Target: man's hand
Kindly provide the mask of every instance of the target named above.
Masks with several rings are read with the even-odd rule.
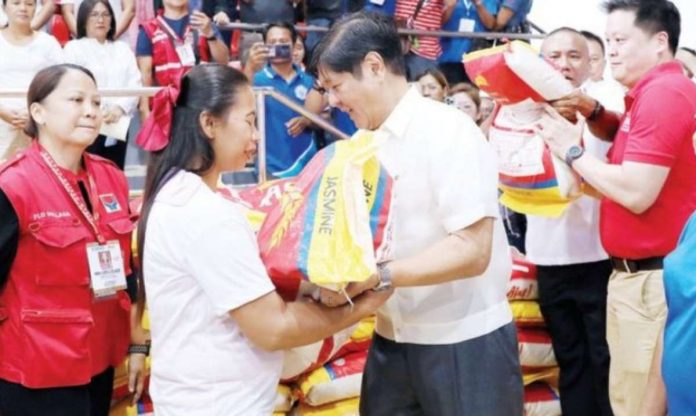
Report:
[[[230,23],[230,19],[228,15],[223,11],[219,11],[213,18],[213,20],[216,24],[221,25],[229,24]]]
[[[135,353],[129,355],[128,364],[128,375],[129,373],[128,386],[129,392],[133,395],[131,401],[131,405],[135,405],[142,394],[144,387],[146,354]]]
[[[333,307],[341,306],[348,303],[348,298],[352,299],[377,286],[379,282],[379,274],[375,274],[363,282],[356,282],[348,284],[345,291],[340,292],[322,288],[320,290],[320,302],[326,306]]]
[[[205,14],[200,11],[196,10],[190,15],[190,24],[193,29],[198,30],[201,36],[208,38],[214,35],[211,19]]]
[[[588,118],[594,110],[596,105],[596,100],[588,96],[579,90],[575,90],[570,94],[557,100],[555,100],[550,102],[551,106],[557,110],[560,115],[573,123],[577,121],[577,113],[579,112],[583,117]]]
[[[269,52],[267,46],[262,42],[256,42],[251,46],[246,66],[251,69],[251,73],[255,73],[262,69],[268,60],[268,56]]]
[[[297,137],[309,126],[310,122],[306,117],[299,116],[289,120],[285,125],[287,129],[288,134],[292,137]]]
[[[537,123],[535,127],[535,131],[544,141],[549,147],[554,154],[563,161],[567,152],[571,146],[580,144],[584,130],[584,119],[574,124],[570,122],[549,105],[545,105],[544,110],[545,112],[542,117]]]
[[[124,115],[124,111],[118,106],[114,106],[102,111],[103,117],[103,122],[107,124],[115,123],[119,121],[122,116]]]

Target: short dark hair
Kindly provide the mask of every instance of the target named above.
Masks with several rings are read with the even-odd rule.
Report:
[[[584,30],[579,32],[584,36],[587,41],[590,41],[595,42],[599,44],[602,51],[602,55],[606,53],[604,42],[600,37],[592,32]]]
[[[148,162],[140,224],[138,231],[138,253],[141,264],[143,260],[144,241],[150,209],[159,191],[176,172],[184,170],[199,174],[207,172],[214,164],[216,156],[210,141],[200,125],[200,115],[204,111],[219,119],[225,118],[236,102],[240,88],[251,85],[245,75],[236,69],[221,64],[206,64],[195,66],[182,78],[180,92],[173,112],[169,144],[161,150],[152,153]]]
[[[269,31],[274,28],[279,28],[284,29],[289,31],[291,35],[292,42],[293,46],[297,39],[297,32],[293,24],[289,22],[283,21],[276,21],[266,25],[263,31],[263,38],[264,42],[267,42],[267,36]]]
[[[386,66],[394,75],[406,75],[406,68],[401,45],[401,41],[397,32],[395,23],[392,17],[370,12],[359,12],[345,17],[333,25],[313,52],[312,57],[311,71],[316,73],[321,68],[325,68],[335,72],[351,72],[357,79],[362,76],[360,64],[369,52],[376,52],[382,57]]]
[[[116,28],[116,20],[114,14],[113,9],[107,0],[84,0],[81,4],[77,13],[76,25],[77,27],[77,38],[79,39],[87,36],[86,31],[87,20],[89,19],[90,15],[97,4],[103,4],[107,9],[111,17],[109,29],[106,36],[107,40],[113,41]]]
[[[71,70],[82,72],[91,78],[96,84],[96,80],[93,74],[87,69],[81,66],[73,64],[60,64],[47,67],[39,71],[34,77],[29,87],[27,94],[27,109],[29,109],[33,103],[40,103],[55,90],[64,76]],[[31,138],[37,138],[39,129],[29,110],[29,119],[24,129],[24,133]]]
[[[429,75],[433,77],[443,89],[448,87],[449,85],[445,76],[439,69],[435,68],[430,68],[420,73],[416,78],[416,80],[419,80],[425,76]]]
[[[603,5],[604,10],[609,14],[615,11],[633,11],[636,15],[634,25],[644,31],[652,35],[663,31],[667,32],[670,50],[675,55],[678,46],[681,28],[681,22],[679,10],[671,1],[665,0],[606,0]]]

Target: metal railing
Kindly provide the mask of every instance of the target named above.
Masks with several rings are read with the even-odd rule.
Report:
[[[340,139],[349,139],[349,136],[344,133],[318,115],[317,115],[306,109],[301,105],[270,87],[253,87],[256,98],[257,122],[259,134],[259,141],[257,149],[258,165],[258,179],[259,183],[267,182],[266,161],[267,150],[266,147],[266,136],[265,123],[267,115],[265,109],[265,98],[270,96],[283,105],[295,111],[310,120],[313,124]],[[101,96],[108,97],[119,97],[128,96],[149,97],[155,95],[162,87],[140,87],[142,88],[118,89],[99,89]],[[0,98],[24,98],[26,95],[26,90],[0,90]]]
[[[479,38],[490,39],[520,39],[524,40],[539,39],[543,38],[544,34],[518,33],[490,32],[470,32],[448,31],[439,30],[435,31],[411,29],[399,29],[398,32],[403,35],[419,35],[456,38],[470,38],[475,39]],[[236,22],[217,26],[221,30],[263,31],[267,24],[262,24],[240,23]],[[296,30],[300,32],[326,32],[330,29],[320,26],[307,26],[295,25]]]

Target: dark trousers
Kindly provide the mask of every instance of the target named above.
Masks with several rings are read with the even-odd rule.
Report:
[[[439,66],[440,71],[444,74],[450,86],[450,87],[458,83],[471,83],[471,82],[464,68],[464,65],[460,62],[455,63],[448,62],[444,63],[440,63]]]
[[[16,383],[0,380],[0,415],[5,416],[108,416],[113,388],[114,372],[113,366],[103,372],[94,376],[89,384],[80,386],[54,388],[34,389],[28,388]]]
[[[551,336],[554,352],[560,368],[559,386],[563,416],[612,415],[608,391],[608,377],[610,357],[606,337],[606,306],[608,280],[612,270],[609,260],[599,262],[559,266],[537,266],[538,274],[539,301],[546,325]]]
[[[515,324],[510,323],[490,333],[477,338],[450,345],[421,345],[395,342],[374,334],[362,380],[360,414],[366,416],[521,416],[523,412],[523,389],[519,361]]]
[[[121,141],[119,140],[111,146],[105,146],[106,136],[100,135],[95,139],[93,144],[88,147],[87,151],[91,153],[105,158],[113,162],[122,170],[124,170],[127,146],[127,141]]]

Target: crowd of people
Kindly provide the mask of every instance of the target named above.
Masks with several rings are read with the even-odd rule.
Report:
[[[511,269],[510,244],[537,266],[540,304],[560,369],[559,391],[563,415],[655,416],[696,414],[692,385],[696,371],[694,347],[696,228],[696,53],[678,44],[683,18],[669,0],[607,0],[606,42],[592,33],[564,26],[546,34],[539,51],[572,85],[573,93],[547,104],[535,130],[553,154],[584,180],[584,195],[573,201],[558,219],[516,214],[498,206],[498,166],[486,134],[502,106],[471,83],[460,61],[464,53],[493,45],[488,39],[400,36],[396,29],[527,32],[531,0],[308,0],[198,1],[189,0],[48,2],[37,12],[37,0],[2,0],[7,23],[0,31],[0,89],[27,89],[27,100],[0,98],[0,296],[0,415],[107,415],[116,365],[129,355],[129,387],[135,401],[142,392],[144,361],[152,344],[151,392],[157,415],[270,415],[285,349],[318,341],[374,313],[378,320],[363,376],[360,410],[364,415],[523,415],[523,392],[515,325],[505,296]],[[318,302],[286,302],[277,294],[260,259],[254,233],[234,203],[217,193],[221,172],[240,170],[254,160],[258,134],[253,86],[272,87],[313,112],[330,118],[346,135],[365,128],[384,136],[378,159],[394,178],[392,261],[381,263],[367,282],[349,285],[344,294],[322,289]],[[267,96],[265,103],[268,175],[273,178],[294,177],[331,137],[318,138],[309,120]],[[143,120],[136,142],[150,154],[135,254],[130,252],[136,217],[130,210],[124,168],[127,141],[137,118]],[[154,98],[100,97],[97,88],[133,88],[163,86]],[[235,20],[266,24],[262,33],[245,32],[238,36],[217,27]],[[73,38],[64,44],[41,28],[61,16]],[[301,36],[296,29],[298,21],[330,29]],[[141,327],[145,297],[150,312],[151,334]]]

